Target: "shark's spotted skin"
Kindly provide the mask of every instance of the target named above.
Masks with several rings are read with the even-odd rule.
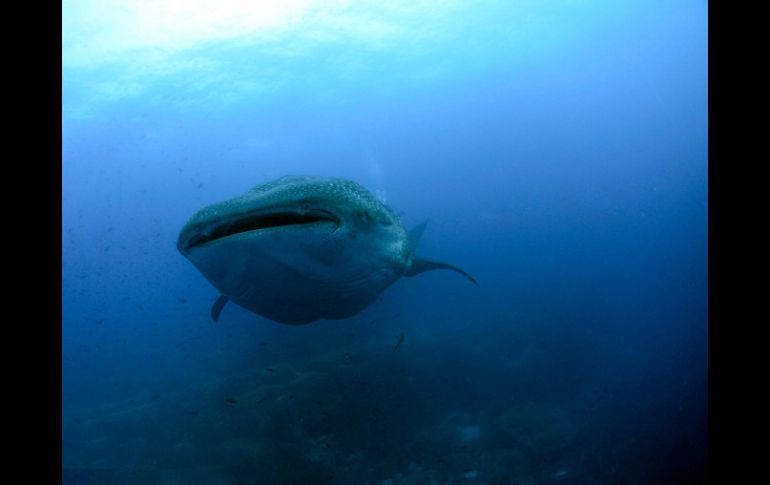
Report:
[[[227,299],[273,321],[290,324],[305,324],[321,319],[343,319],[359,313],[388,286],[402,276],[410,276],[432,269],[453,269],[476,281],[466,273],[451,265],[414,258],[413,252],[422,229],[413,232],[411,241],[398,217],[357,182],[338,178],[306,176],[286,176],[253,188],[241,196],[204,207],[195,214],[180,232],[177,247],[222,294],[212,309],[212,316],[216,321]]]

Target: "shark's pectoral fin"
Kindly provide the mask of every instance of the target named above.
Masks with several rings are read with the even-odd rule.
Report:
[[[411,267],[404,276],[409,277],[414,276],[427,271],[439,269],[448,269],[460,273],[476,285],[479,285],[475,278],[463,270],[451,264],[429,260],[421,258],[413,258]]]
[[[211,317],[214,322],[218,321],[220,315],[225,305],[228,301],[228,299],[225,295],[221,295],[213,304],[211,310]]]

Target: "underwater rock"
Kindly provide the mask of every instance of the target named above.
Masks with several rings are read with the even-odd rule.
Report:
[[[456,429],[460,436],[460,440],[466,442],[479,440],[481,433],[479,426],[457,426]]]

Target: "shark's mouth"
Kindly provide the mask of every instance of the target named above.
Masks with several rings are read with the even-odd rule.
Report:
[[[238,234],[260,230],[282,227],[307,225],[324,222],[330,222],[339,227],[340,219],[332,213],[323,209],[312,209],[300,212],[288,210],[284,211],[251,213],[227,218],[214,222],[198,231],[188,239],[184,247],[185,251],[189,251],[195,247]]]

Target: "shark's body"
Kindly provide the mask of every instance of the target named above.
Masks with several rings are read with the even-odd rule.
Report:
[[[176,247],[222,294],[211,310],[215,321],[228,300],[269,319],[286,324],[306,324],[321,319],[343,319],[353,316],[365,308],[388,286],[401,277],[441,268],[455,270],[477,283],[469,274],[451,265],[416,258],[413,253],[425,224],[419,225],[409,235],[395,214],[358,183],[339,178],[304,176],[286,176],[272,182],[258,186],[238,197],[204,207],[191,217],[180,233]]]

